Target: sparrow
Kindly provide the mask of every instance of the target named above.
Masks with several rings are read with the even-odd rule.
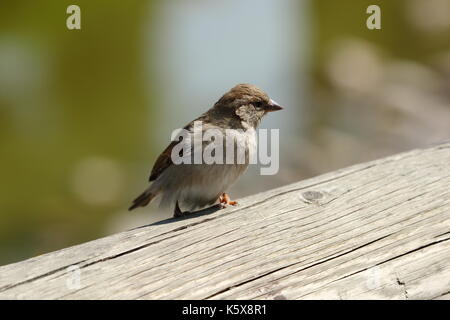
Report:
[[[244,172],[248,166],[251,153],[255,152],[257,143],[256,130],[262,119],[267,113],[283,109],[263,91],[254,85],[250,84],[238,84],[226,93],[208,110],[183,128],[188,134],[188,139],[172,141],[169,145],[159,156],[154,165],[149,178],[151,185],[140,195],[133,202],[129,210],[145,206],[160,195],[162,206],[174,205],[174,217],[180,217],[190,213],[190,211],[182,211],[181,207],[193,210],[212,205],[218,201],[221,207],[238,204],[231,200],[226,191]],[[195,123],[201,123],[201,134],[211,129],[223,134],[224,138],[232,131],[231,138],[232,142],[236,142],[235,148],[231,151],[225,147],[223,156],[225,158],[228,152],[232,152],[232,162],[197,163],[193,162],[176,164],[173,160],[175,146],[180,143],[189,144],[182,147],[192,147],[192,143],[199,131],[195,129]],[[220,147],[228,146],[224,141],[213,139],[201,142],[201,151],[208,147]],[[179,156],[195,157],[194,152],[189,153],[189,148],[183,148],[180,153],[175,153]],[[242,161],[236,161],[238,147],[244,148],[245,154]],[[183,155],[184,149],[188,151]]]

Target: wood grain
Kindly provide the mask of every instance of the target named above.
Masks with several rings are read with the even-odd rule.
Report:
[[[271,299],[450,299],[450,142],[423,149],[419,149],[367,163],[357,165],[242,199],[239,206],[220,210],[210,209],[186,219],[171,219],[33,258],[20,262],[0,267],[0,298],[7,299]],[[80,281],[78,288],[74,283],[78,272]]]

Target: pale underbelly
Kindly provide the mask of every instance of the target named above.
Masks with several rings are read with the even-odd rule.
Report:
[[[161,184],[160,189],[162,193],[161,205],[166,205],[179,200],[180,205],[186,209],[191,210],[213,204],[223,192],[227,190],[247,168],[248,164],[236,165],[217,164],[207,165],[183,165],[173,166],[165,172],[164,183]]]

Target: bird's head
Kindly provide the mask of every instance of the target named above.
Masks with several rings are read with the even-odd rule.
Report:
[[[220,98],[218,102],[213,106],[216,109],[233,113],[237,116],[244,122],[254,127],[258,125],[262,117],[269,112],[281,110],[284,109],[273,100],[263,91],[257,87],[251,84],[238,84]]]

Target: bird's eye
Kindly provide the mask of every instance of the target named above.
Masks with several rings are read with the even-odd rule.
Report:
[[[253,103],[254,107],[257,108],[261,108],[262,106],[262,102],[260,101],[256,101],[258,102]]]

